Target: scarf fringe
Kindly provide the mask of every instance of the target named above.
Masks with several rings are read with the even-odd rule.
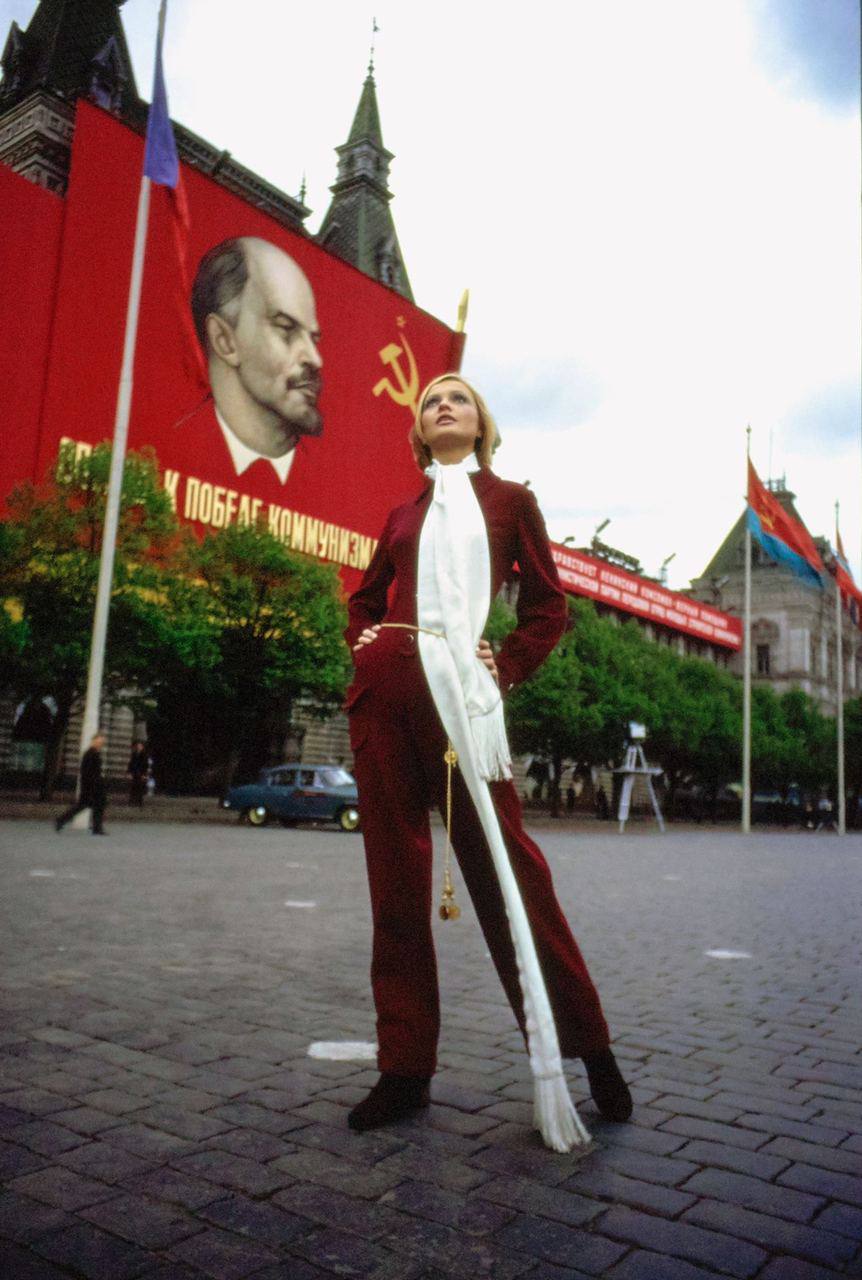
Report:
[[[470,723],[475,751],[477,768],[481,778],[486,781],[510,780],[512,778],[511,757],[506,732],[502,700],[498,700],[495,706],[488,712],[470,716]]]
[[[591,1137],[580,1119],[570,1095],[563,1074],[551,1078],[537,1077],[534,1081],[534,1124],[541,1134],[546,1146],[559,1153],[568,1153],[575,1147],[590,1145]]]

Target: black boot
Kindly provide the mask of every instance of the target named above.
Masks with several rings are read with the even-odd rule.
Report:
[[[365,1099],[350,1111],[347,1124],[356,1131],[364,1131],[385,1125],[413,1114],[429,1104],[429,1077],[400,1076],[384,1072]]]
[[[609,1121],[624,1122],[630,1118],[633,1108],[633,1101],[628,1087],[620,1071],[612,1050],[608,1049],[584,1056],[583,1060],[587,1073],[591,1095],[601,1115]]]

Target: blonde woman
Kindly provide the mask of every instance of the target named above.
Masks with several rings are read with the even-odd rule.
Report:
[[[537,1124],[549,1145],[563,1151],[586,1139],[562,1080],[559,1057],[582,1057],[600,1114],[619,1122],[631,1115],[632,1100],[609,1047],[608,1030],[595,988],[556,898],[547,862],[523,829],[520,805],[512,780],[500,698],[534,671],[552,650],[566,626],[566,606],[536,500],[528,488],[496,477],[490,466],[498,432],[481,395],[457,374],[435,378],[423,393],[410,441],[426,482],[417,497],[392,510],[360,587],[349,601],[348,639],[356,667],[347,702],[362,817],[373,918],[372,988],[376,1005],[380,1080],[349,1116],[350,1127],[364,1131],[390,1122],[427,1106],[436,1060],[440,1013],[432,929],[432,845],[428,813],[433,806],[450,815],[451,841],[495,966],[527,1044],[536,1084]],[[481,634],[490,603],[518,564],[517,625],[496,655]],[[447,894],[441,914],[452,914],[452,899]]]

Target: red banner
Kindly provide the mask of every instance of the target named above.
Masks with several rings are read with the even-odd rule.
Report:
[[[60,198],[0,164],[0,209],[2,213],[2,235],[0,239],[0,419],[4,444],[0,453],[0,508],[13,487],[20,481],[35,478],[40,418],[46,375],[64,204]]]
[[[202,384],[189,357],[190,310],[178,287],[177,244],[166,191],[154,186],[139,325],[129,447],[154,446],[179,517],[205,529],[262,519],[287,544],[340,566],[350,587],[367,563],[389,509],[419,489],[419,476],[406,439],[423,383],[458,364],[462,339],[437,320],[191,167],[182,166],[191,223],[186,251],[189,279],[199,278],[203,307],[225,318],[206,322],[206,378]],[[51,464],[63,439],[88,447],[112,437],[144,140],[95,107],[79,101],[70,182],[65,202],[62,248],[38,460],[39,472]],[[202,261],[216,246],[242,236],[247,286],[236,284],[236,253],[211,270]]]
[[[742,643],[742,620],[621,569],[595,557],[552,543],[552,552],[564,589],[571,594],[590,598],[624,612],[639,616],[674,630],[729,649],[739,650]]]

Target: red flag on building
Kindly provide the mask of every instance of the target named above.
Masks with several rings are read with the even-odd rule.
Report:
[[[749,459],[748,468],[748,501],[747,522],[751,533],[772,559],[787,566],[799,577],[822,588],[824,565],[811,536],[803,524],[784,509],[773,494],[764,486]]]

